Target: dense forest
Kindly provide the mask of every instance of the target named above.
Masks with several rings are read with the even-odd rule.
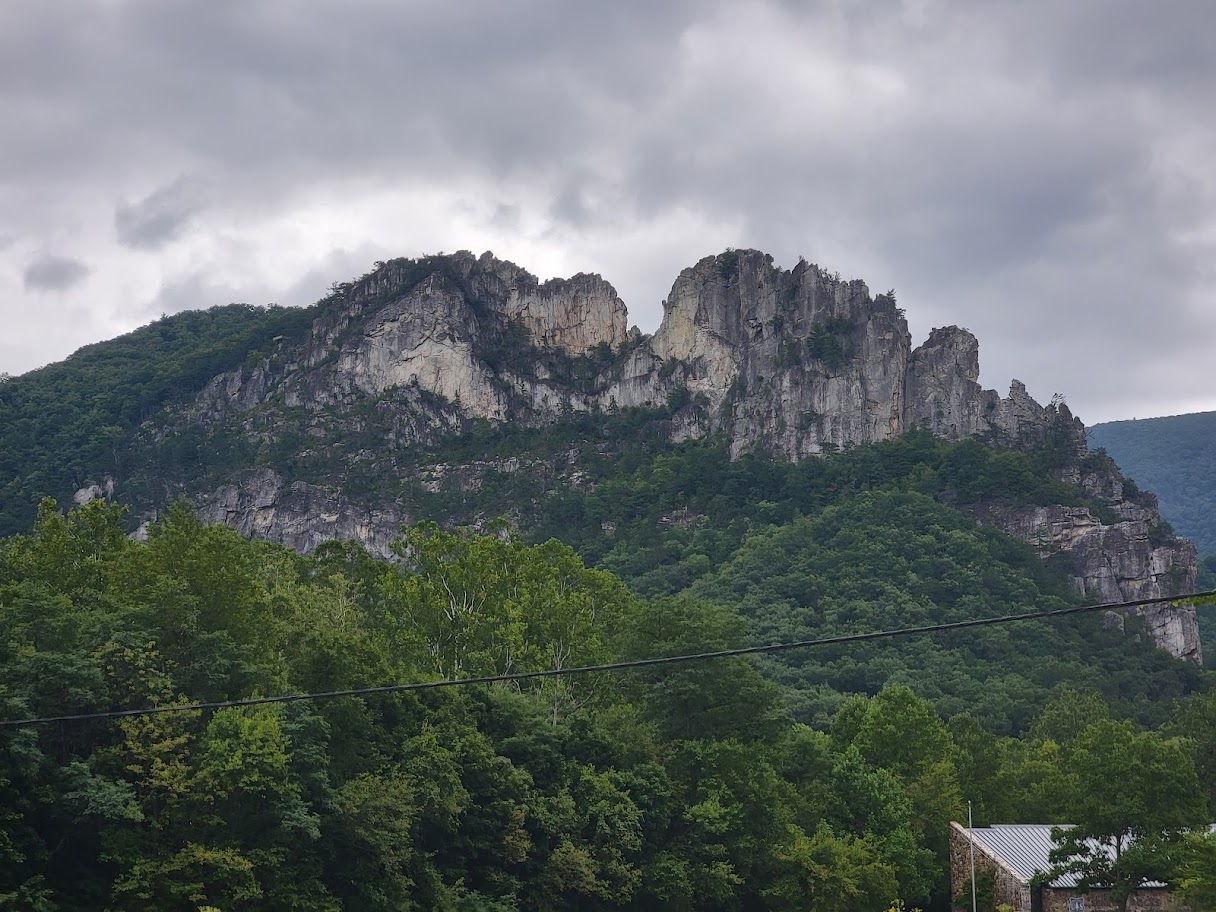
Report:
[[[990,681],[1004,690],[999,713],[979,695],[926,696],[929,679],[910,680],[891,656],[808,651],[778,673],[738,659],[504,684],[0,729],[0,907],[41,910],[400,910],[874,910],[949,906],[944,852],[948,824],[973,800],[977,822],[1087,820],[1101,787],[1157,813],[1170,834],[1206,820],[1216,796],[1216,698],[1203,675],[1120,636],[1105,639],[1098,618],[1012,626],[984,644],[922,638],[899,647],[917,659],[981,649],[994,670],[1004,654],[1023,653]],[[421,524],[403,530],[394,562],[377,562],[355,545],[334,543],[307,557],[200,523],[188,507],[176,506],[139,542],[124,534],[120,507],[97,502],[63,515],[46,503],[30,533],[0,541],[0,720],[535,670],[726,647],[788,631],[729,594],[766,585],[765,602],[808,600],[801,614],[831,628],[871,626],[878,612],[906,599],[905,612],[881,615],[888,626],[916,618],[934,598],[964,614],[1001,610],[1042,597],[1026,556],[963,525],[925,495],[886,491],[758,535],[693,595],[642,597],[556,540],[530,546],[503,528],[485,537]],[[879,518],[931,520],[915,549],[890,561],[856,545],[876,533]],[[1034,653],[1051,636],[1090,650],[1094,674],[1079,678]],[[1205,890],[1203,841],[1167,854],[1190,889]],[[988,605],[953,591],[968,566],[1001,592]],[[1161,685],[1130,689],[1116,669],[1137,664]],[[825,679],[848,698],[823,701]],[[899,592],[914,575],[932,590]],[[795,576],[825,582],[802,593]]]
[[[1141,486],[1157,494],[1163,514],[1181,534],[1193,540],[1202,554],[1216,554],[1216,411],[1150,419],[1119,421],[1095,425],[1087,430],[1091,447],[1105,449],[1126,473]]]
[[[1061,571],[1063,554],[1042,562],[1032,547],[974,522],[981,508],[1058,504],[1084,506],[1108,522],[1118,521],[1107,506],[1055,477],[1062,460],[1074,457],[1047,446],[1029,452],[989,448],[973,440],[951,443],[921,432],[795,464],[759,454],[733,460],[717,440],[671,443],[669,416],[661,411],[628,410],[615,415],[579,415],[547,428],[486,428],[417,452],[417,476],[436,466],[482,463],[477,475],[454,490],[433,492],[415,484],[408,495],[418,514],[447,524],[478,527],[489,517],[509,516],[531,542],[556,538],[571,546],[588,564],[610,570],[644,598],[689,593],[729,605],[754,620],[757,635],[833,632],[841,616],[916,623],[979,611],[1011,610],[1020,604],[1069,604],[1074,598]],[[1040,656],[1032,671],[1017,666],[1019,652],[1006,645],[986,648],[982,633],[953,652],[897,659],[899,673],[945,698],[986,700],[1009,726],[1057,680],[1091,681],[1108,674],[1122,681],[1128,695],[1147,686],[1176,692],[1172,662],[1150,670],[1140,659],[1098,663],[1094,656],[1115,638],[1034,636],[1023,646]],[[844,699],[831,682],[837,674],[857,685],[857,674],[840,667],[823,678],[819,698],[806,697],[807,720]],[[993,684],[993,661],[1019,678],[1040,676],[1038,688],[1011,702]],[[767,556],[775,552],[794,564],[780,590]],[[1095,453],[1080,460],[1079,468],[1105,470],[1110,457]],[[553,469],[572,459],[577,472],[576,485]],[[310,464],[300,459],[294,469],[309,478]],[[1216,626],[1203,624],[1204,637],[1216,634]]]

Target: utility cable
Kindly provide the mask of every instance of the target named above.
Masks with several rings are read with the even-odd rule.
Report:
[[[648,658],[568,668],[395,684],[348,689],[218,701],[154,706],[143,708],[0,721],[0,728],[53,723],[80,722],[182,712],[186,712],[419,691],[459,686],[517,682],[538,679],[642,668],[875,640],[1034,620],[1041,620],[1104,610],[1114,610],[1216,597],[1214,590],[1186,594],[1029,612],[927,625],[744,647],[700,653]]]

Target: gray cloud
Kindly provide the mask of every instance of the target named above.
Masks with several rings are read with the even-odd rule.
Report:
[[[23,272],[23,281],[25,289],[33,291],[61,291],[69,289],[84,281],[90,271],[89,267],[81,261],[67,257],[52,255],[46,255],[30,263]]]
[[[919,334],[947,322],[967,325],[981,337],[985,382],[1001,388],[1016,375],[1042,398],[1062,390],[1086,420],[1179,410],[1178,402],[1216,404],[1216,388],[1188,365],[1205,359],[1216,336],[1209,293],[1216,242],[1216,185],[1207,174],[1216,139],[1209,87],[1216,78],[1216,42],[1208,0],[1174,0],[1149,7],[1138,0],[990,0],[888,0],[867,4],[781,0],[592,4],[542,0],[423,5],[372,0],[291,4],[283,0],[130,0],[66,14],[57,4],[12,4],[0,10],[0,113],[13,128],[0,154],[0,236],[34,237],[52,248],[87,200],[105,214],[110,241],[162,259],[164,274],[158,300],[124,301],[116,289],[106,305],[134,317],[220,297],[282,300],[362,271],[373,258],[482,243],[449,236],[396,249],[380,222],[360,241],[339,237],[332,247],[374,251],[364,262],[321,253],[298,274],[223,275],[231,233],[288,218],[325,187],[334,220],[357,195],[420,186],[456,198],[486,187],[490,199],[457,201],[485,208],[484,235],[497,247],[528,242],[568,250],[580,269],[600,271],[618,287],[639,324],[653,330],[660,300],[680,268],[724,245],[761,247],[791,266],[799,255],[898,292]],[[211,241],[206,264],[186,263],[173,252],[195,235]],[[87,251],[101,276],[106,249]]]
[[[159,188],[138,202],[118,205],[115,212],[115,232],[120,243],[130,248],[154,250],[179,237],[191,221],[206,205],[206,189],[197,181],[182,177]]]

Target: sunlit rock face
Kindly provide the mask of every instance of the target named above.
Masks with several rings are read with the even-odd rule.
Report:
[[[825,448],[880,441],[900,433],[910,337],[904,318],[889,296],[872,297],[863,281],[844,281],[804,261],[789,272],[774,267],[771,257],[755,251],[741,251],[705,259],[679,275],[666,301],[663,322],[650,343],[653,350],[689,390],[706,398],[710,426],[727,428],[734,455],[761,449],[796,459],[822,452]]]

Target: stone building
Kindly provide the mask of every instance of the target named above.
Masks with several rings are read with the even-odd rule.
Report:
[[[1050,869],[1049,853],[1054,847],[1050,824],[1006,824],[969,828],[952,822],[950,840],[951,890],[953,896],[958,896],[966,889],[970,875],[969,851],[973,837],[976,874],[991,872],[995,875],[995,903],[1008,905],[1018,912],[1117,912],[1118,905],[1106,889],[1077,890],[1077,877],[1068,873],[1042,886],[1031,886],[1034,876]],[[1129,899],[1127,912],[1158,912],[1179,908],[1165,884],[1149,883],[1136,890]],[[962,905],[969,910],[969,901]]]

